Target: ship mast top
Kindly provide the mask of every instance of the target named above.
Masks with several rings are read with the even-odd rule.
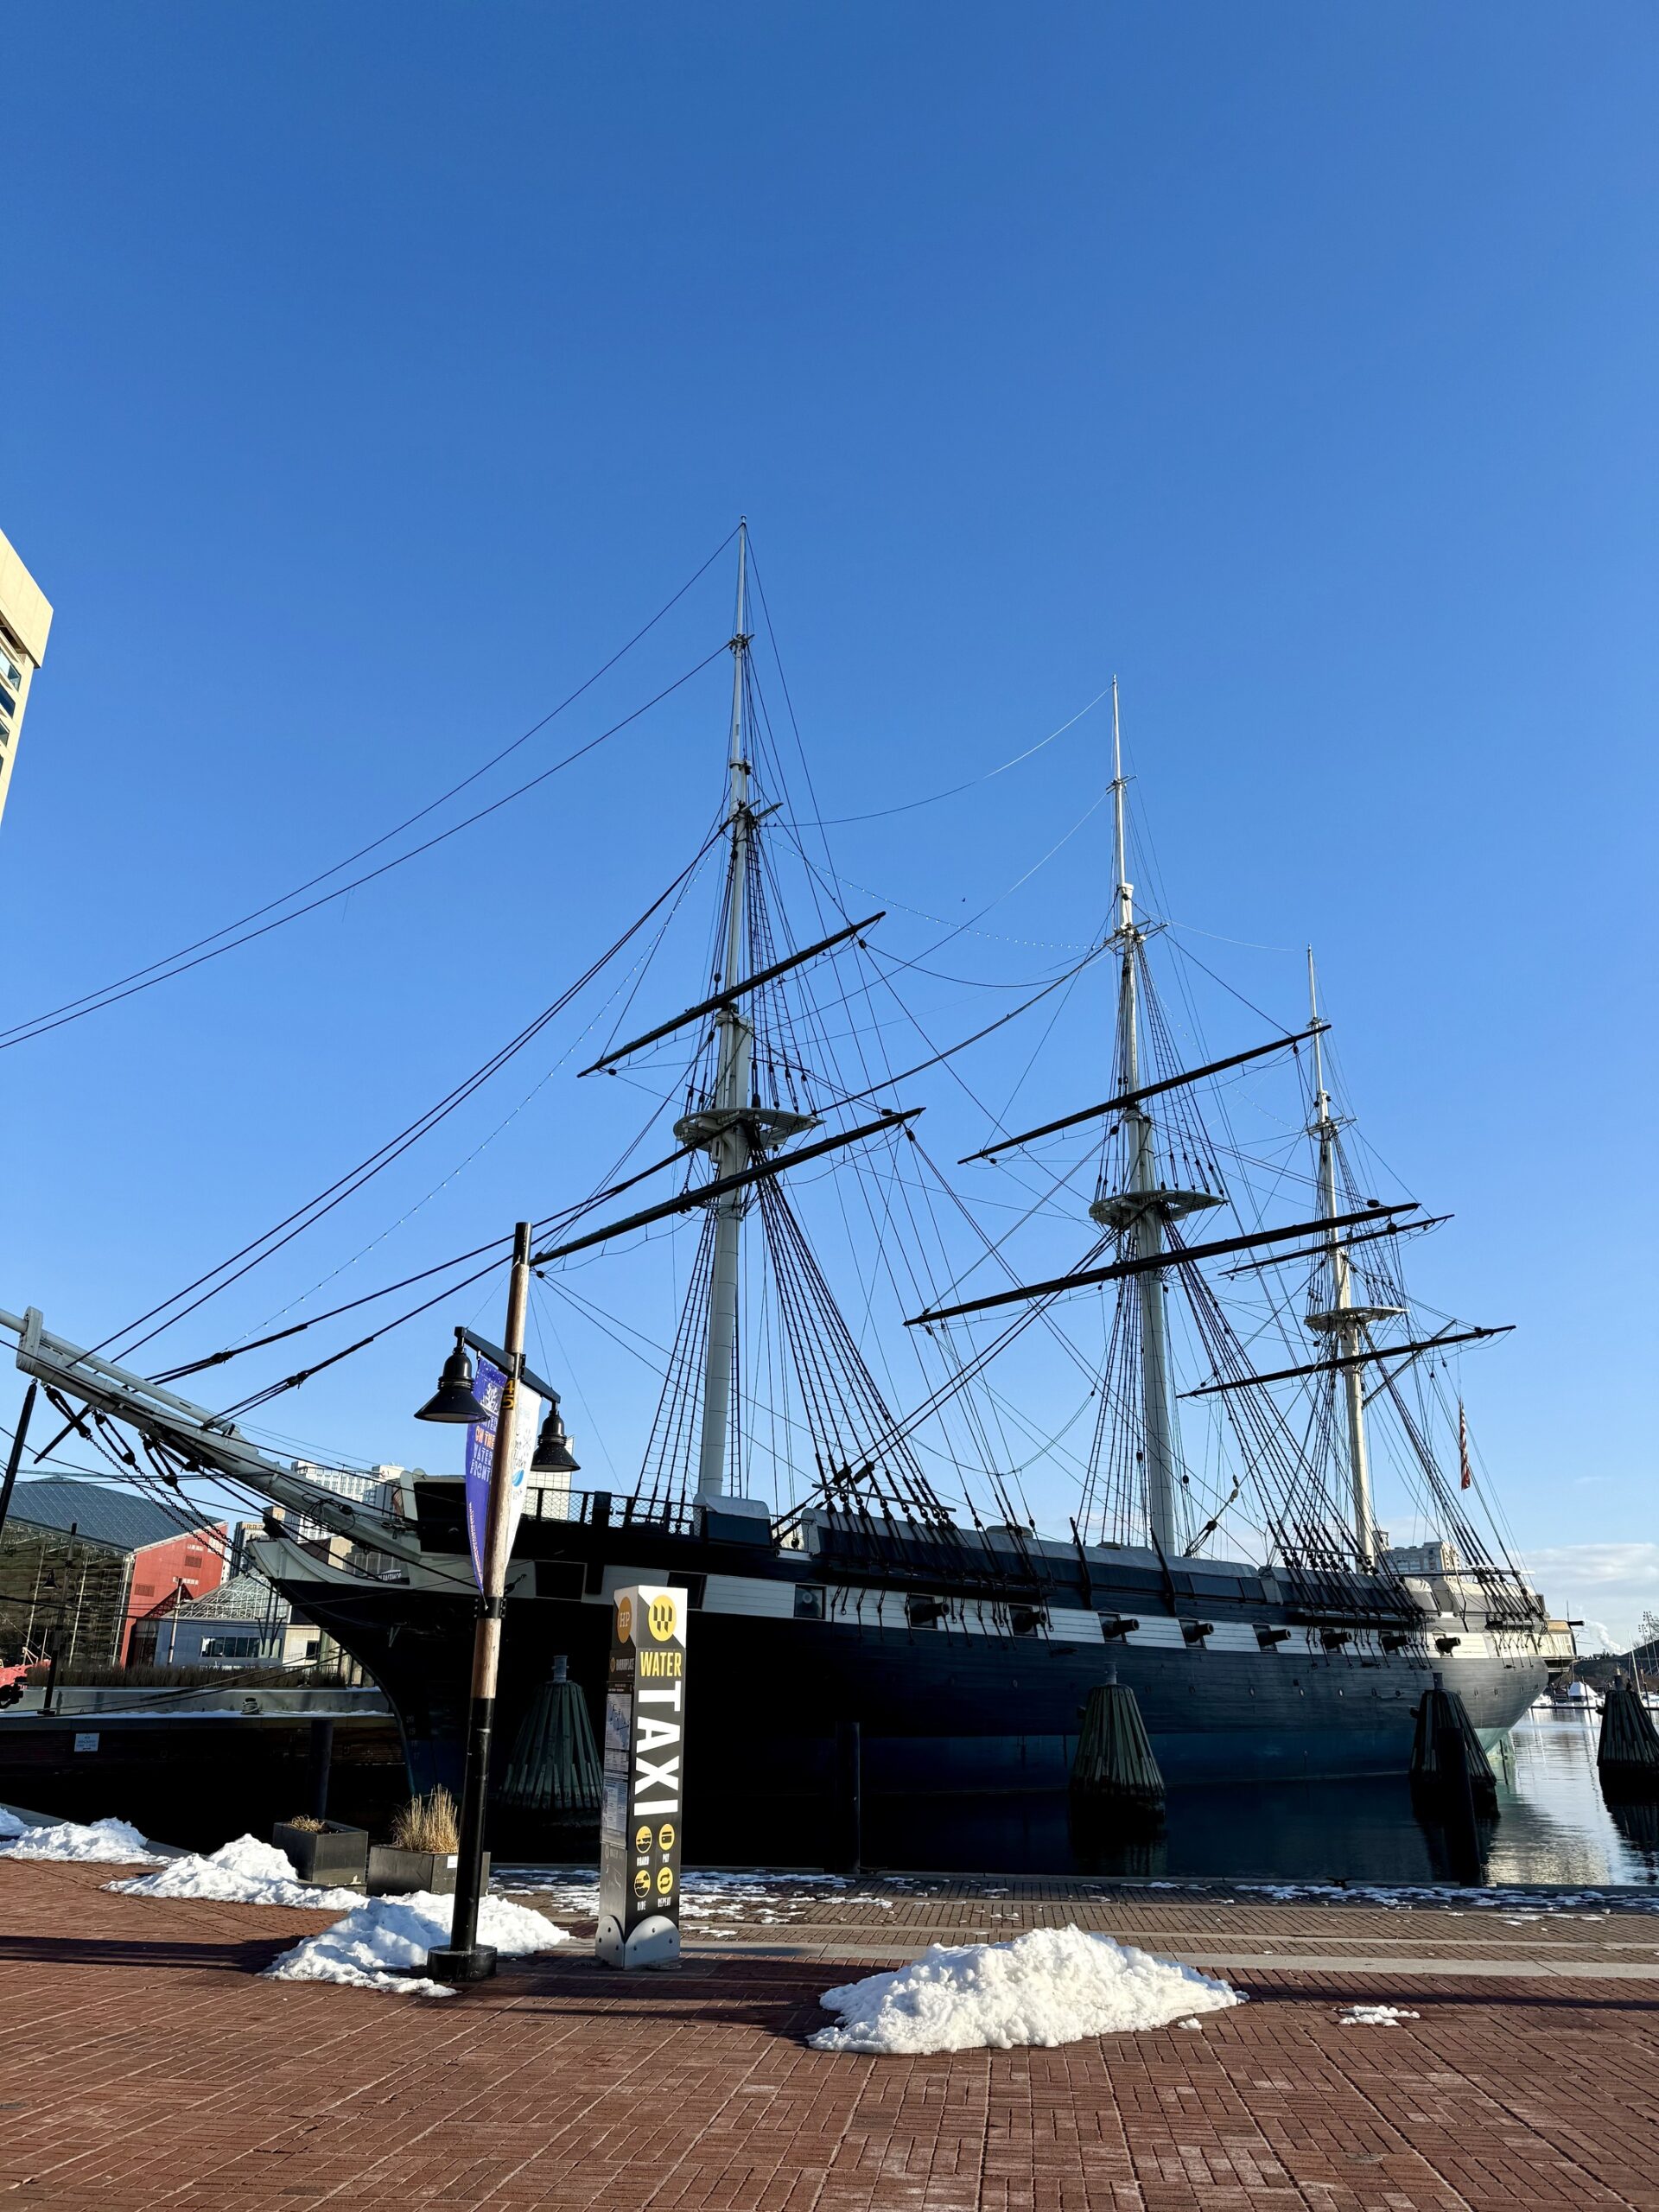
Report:
[[[1117,677],[1114,674],[1111,685],[1112,699],[1115,834],[1118,920],[1116,937],[1127,939],[1135,931],[1133,907],[1133,886],[1127,879],[1125,785],[1122,765],[1120,709]]]
[[[744,750],[743,714],[747,657],[752,637],[747,630],[747,518],[741,518],[738,531],[738,567],[734,633],[728,645],[733,656],[734,682],[728,752],[729,803],[728,820],[735,828],[740,816],[748,813],[749,766]]]
[[[728,762],[729,853],[727,933],[721,982],[728,987],[743,975],[749,843],[753,825],[749,798],[749,765],[745,753],[744,711],[747,651],[750,640],[747,629],[747,537],[746,518],[741,518],[738,533],[738,568],[734,635],[729,641],[734,675]],[[718,1111],[730,1112],[746,1104],[753,1028],[735,1003],[721,1008],[718,1017],[720,1046],[714,1107]]]

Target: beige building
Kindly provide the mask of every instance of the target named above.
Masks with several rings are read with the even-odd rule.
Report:
[[[43,660],[53,609],[3,533],[0,533],[0,814],[3,813],[20,737],[22,723],[32,677]]]

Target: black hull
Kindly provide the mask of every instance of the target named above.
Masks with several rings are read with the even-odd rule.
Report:
[[[886,1795],[1049,1791],[1067,1784],[1083,1703],[1111,1664],[1136,1694],[1160,1766],[1170,1784],[1326,1780],[1407,1773],[1416,1704],[1436,1669],[1461,1696],[1477,1729],[1489,1736],[1510,1727],[1547,1684],[1550,1669],[1542,1656],[1253,1651],[1089,1643],[696,1611],[688,1644],[686,1816],[712,1800],[830,1804],[837,1726],[860,1723],[866,1790]],[[403,1734],[411,1788],[459,1787],[474,1611],[467,1599],[405,1589],[291,1580],[284,1592],[359,1660],[393,1704]],[[557,1654],[566,1656],[599,1726],[608,1649],[611,1609],[590,1599],[510,1599],[504,1638],[497,1739],[507,1745]]]

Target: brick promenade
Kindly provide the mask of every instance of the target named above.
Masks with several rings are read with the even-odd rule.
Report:
[[[944,1885],[749,1900],[692,1928],[692,1953],[677,1975],[620,1980],[591,1967],[582,1948],[509,1967],[486,1988],[440,2002],[257,1980],[254,1970],[321,1921],[284,1910],[110,1896],[110,1869],[0,1862],[0,2206],[276,2212],[308,2207],[650,2208],[650,2212],[1418,2212],[1418,2208],[1637,2207],[1659,2212],[1659,1917],[1278,1904],[1048,1884]],[[1255,2002],[1184,2029],[1041,2050],[892,2060],[805,2050],[821,1989],[940,1938],[1005,1937],[1035,1922],[1070,1919],[1217,1963]],[[1421,2019],[1391,2028],[1341,2026],[1338,2014],[1355,2000],[1410,2005]],[[568,1899],[531,1899],[575,1927]]]

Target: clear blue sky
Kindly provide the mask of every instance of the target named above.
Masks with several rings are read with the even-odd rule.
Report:
[[[748,512],[826,812],[927,793],[1007,758],[1121,677],[1137,787],[1172,911],[1256,1001],[1295,1017],[1300,944],[1317,942],[1352,1102],[1404,1187],[1459,1219],[1426,1263],[1440,1305],[1520,1330],[1466,1374],[1483,1450],[1554,1601],[1623,1624],[1659,1597],[1653,1502],[1653,750],[1659,26],[1637,4],[904,7],[93,4],[9,9],[3,525],[58,608],[0,841],[6,1020],[54,1004],[217,925],[377,834],[532,721],[634,629]],[[0,1058],[8,1139],[0,1299],[89,1342],[287,1210],[485,1056],[677,867],[716,798],[724,676],[715,668],[635,732],[435,855],[225,962]],[[1001,890],[1076,821],[1103,776],[1098,712],[1026,768],[938,808],[843,833],[841,865],[883,897],[946,915]],[[575,1195],[612,1134],[560,1076],[385,1250],[413,1266]],[[441,1348],[437,1326],[307,1392],[290,1428],[363,1457],[416,1459],[430,1442],[406,1420]],[[301,1252],[233,1317],[245,1326],[348,1258],[458,1165],[552,1063],[552,1052]],[[585,705],[514,758],[541,766],[721,642],[730,585],[722,572]],[[1065,944],[1093,925],[1108,874],[1101,815],[985,926]],[[649,1378],[574,1344],[589,1418],[626,1461]],[[1075,1023],[1032,1101],[1094,1096],[1102,1046]],[[1025,1057],[1013,1047],[979,1072],[1005,1096]],[[1023,956],[987,938],[988,974]]]

